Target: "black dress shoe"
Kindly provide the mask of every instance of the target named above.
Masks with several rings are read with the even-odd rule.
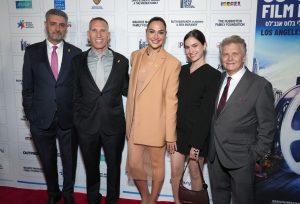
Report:
[[[49,196],[48,200],[46,204],[56,204],[60,201],[61,197],[61,195],[59,196]]]
[[[69,196],[64,196],[64,200],[65,204],[76,204],[76,202],[73,195],[67,195]]]

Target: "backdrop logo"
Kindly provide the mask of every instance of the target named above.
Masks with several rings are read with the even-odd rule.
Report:
[[[178,48],[183,48],[184,47],[184,43],[181,41],[182,42],[178,42]]]
[[[223,1],[222,3],[221,1],[221,6],[241,6],[240,1]]]
[[[102,1],[100,0],[93,0],[93,2],[97,5]]]
[[[99,5],[101,1],[102,0],[93,0],[93,1],[95,5],[90,8],[93,9],[102,9],[104,8],[100,5]]]
[[[26,41],[22,39],[21,40],[20,42],[21,46],[21,51],[24,51],[26,48],[27,47],[31,44]]]
[[[18,1],[14,2],[16,3],[16,9],[31,9],[32,7],[32,0],[22,0],[24,1],[20,0],[22,1]]]
[[[139,41],[139,49],[145,48],[148,44],[147,42],[141,39]]]
[[[65,10],[65,0],[54,0],[54,8],[57,9],[61,10]]]
[[[27,22],[24,20],[20,20],[17,24],[18,28],[22,29],[21,30],[25,28],[34,28],[34,27],[33,23],[29,21]]]
[[[192,4],[193,0],[180,0],[180,8],[195,8],[194,4],[193,6]]]

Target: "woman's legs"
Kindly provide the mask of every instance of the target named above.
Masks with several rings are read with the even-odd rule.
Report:
[[[171,181],[173,194],[175,203],[178,204],[180,204],[179,197],[178,198],[179,185],[180,181],[183,171],[185,159],[185,155],[182,154],[178,152],[173,153],[175,154],[170,155],[171,161]]]
[[[192,190],[194,190],[198,191],[202,189],[202,182],[203,182],[200,175],[199,166],[200,164],[200,168],[203,169],[204,157],[199,157],[198,161],[191,159],[189,163],[189,167],[191,180],[191,184]]]

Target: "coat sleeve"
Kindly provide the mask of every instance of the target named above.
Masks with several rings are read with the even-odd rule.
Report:
[[[255,109],[256,107],[256,112],[258,125],[257,132],[257,139],[256,143],[253,147],[253,151],[256,161],[258,161],[269,151],[275,134],[276,128],[276,117],[274,105],[274,97],[271,83],[267,82],[264,87],[262,87],[257,99]]]
[[[176,61],[168,79],[165,96],[166,114],[166,141],[169,142],[176,142],[176,123],[177,121],[176,116],[178,104],[177,91],[178,91],[179,79],[180,68],[181,66],[179,61]]]
[[[22,102],[25,114],[27,119],[30,121],[31,119],[30,115],[32,107],[34,90],[34,82],[31,64],[30,53],[30,52],[27,48],[24,55],[23,69],[22,72],[22,96],[23,100]]]

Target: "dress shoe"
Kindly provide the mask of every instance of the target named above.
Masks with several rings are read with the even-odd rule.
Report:
[[[64,196],[64,200],[65,204],[76,204],[76,202],[73,195],[67,195],[69,196]]]
[[[49,196],[48,200],[46,204],[56,204],[60,201],[61,197],[61,195],[59,196]]]

